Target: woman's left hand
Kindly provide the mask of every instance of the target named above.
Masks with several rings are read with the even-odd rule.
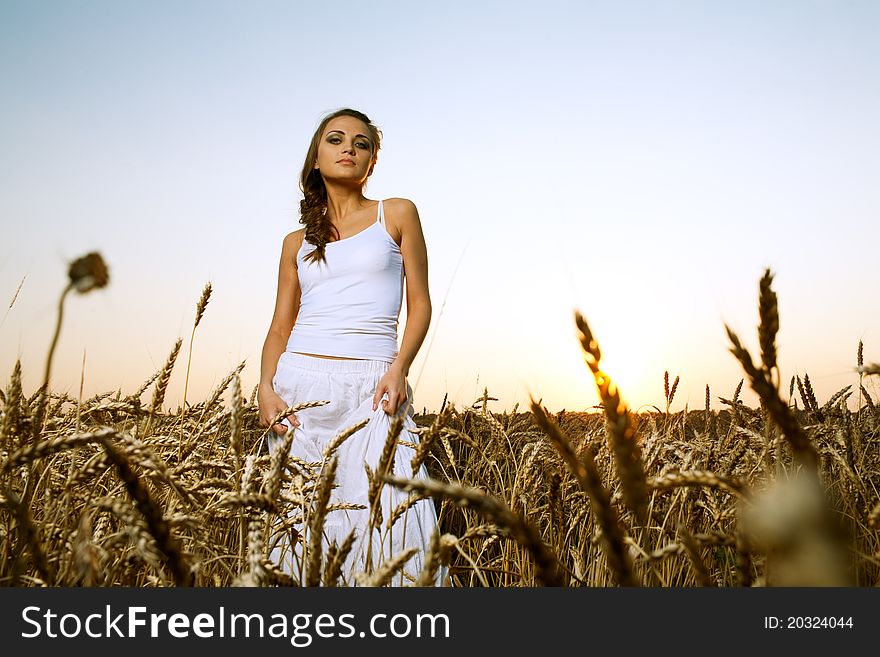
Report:
[[[381,402],[383,410],[388,414],[392,415],[396,413],[398,408],[406,399],[407,393],[406,378],[402,371],[396,368],[392,367],[379,380],[373,400],[373,410],[375,411]],[[387,393],[388,399],[383,401],[383,396]]]

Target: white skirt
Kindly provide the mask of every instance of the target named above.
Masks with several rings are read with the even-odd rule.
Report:
[[[390,583],[397,586],[410,584],[419,577],[432,535],[439,522],[432,498],[420,500],[408,508],[389,529],[387,522],[395,509],[411,495],[387,484],[381,492],[382,522],[374,528],[372,537],[367,536],[369,517],[368,483],[364,462],[375,472],[388,435],[392,417],[384,412],[381,403],[374,412],[372,405],[378,382],[391,366],[388,362],[369,360],[342,360],[313,357],[286,351],[280,356],[273,382],[274,391],[290,406],[309,401],[330,401],[325,405],[296,412],[300,426],[295,428],[290,455],[320,468],[325,446],[342,431],[368,418],[368,424],[347,439],[337,450],[336,488],[331,492],[330,505],[339,503],[360,504],[364,509],[332,509],[324,519],[323,555],[333,541],[340,547],[351,531],[355,530],[355,541],[343,566],[340,585],[357,586],[357,574],[366,571],[368,550],[372,550],[372,565],[374,572],[382,562],[410,547],[420,548],[403,566],[404,576],[399,571]],[[292,543],[289,532],[277,532],[270,541],[270,559],[299,581],[305,582],[302,542],[310,540],[302,523],[294,527],[304,537]],[[412,478],[411,462],[416,450],[398,442],[393,462],[393,475]],[[417,426],[413,419],[412,390],[407,383],[407,408],[399,440],[419,444],[419,435],[409,432]],[[282,443],[284,438],[270,431],[269,449],[272,454]],[[441,586],[448,571],[441,566],[435,584]],[[422,464],[415,478],[428,478],[426,467]]]

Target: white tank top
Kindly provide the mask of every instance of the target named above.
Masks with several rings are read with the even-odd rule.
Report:
[[[367,228],[348,238],[326,243],[325,262],[305,262],[304,257],[316,247],[304,240],[296,256],[301,297],[300,307],[286,347],[286,351],[391,362],[398,356],[397,329],[403,294],[403,261],[400,249],[385,227],[383,208],[381,199],[378,204],[377,220]]]

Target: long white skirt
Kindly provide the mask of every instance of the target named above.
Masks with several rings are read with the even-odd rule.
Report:
[[[340,585],[357,586],[357,575],[367,569],[367,552],[372,549],[372,567],[374,572],[382,562],[408,548],[420,548],[404,565],[405,576],[398,572],[390,583],[397,586],[410,584],[419,577],[432,534],[439,523],[432,498],[414,503],[389,529],[386,524],[395,509],[411,495],[386,484],[381,493],[382,522],[374,528],[372,537],[367,536],[369,517],[368,482],[364,462],[375,472],[388,435],[392,417],[384,412],[381,403],[374,412],[372,405],[378,382],[391,366],[388,362],[369,360],[341,360],[312,357],[285,351],[279,360],[273,382],[274,391],[290,406],[309,401],[328,400],[329,404],[296,412],[300,426],[295,428],[290,455],[319,468],[325,446],[342,431],[367,418],[369,423],[346,440],[337,451],[336,487],[331,493],[330,504],[345,503],[364,505],[365,509],[339,509],[330,511],[324,520],[323,555],[333,541],[340,547],[351,531],[355,529],[356,538],[343,567]],[[270,559],[301,582],[305,581],[302,543],[309,540],[305,526],[298,523],[294,527],[304,538],[291,542],[291,532],[280,532],[274,536]],[[411,461],[415,454],[415,449],[398,443],[393,462],[393,475],[412,478]],[[407,409],[399,439],[418,444],[419,436],[409,431],[417,427],[413,419],[412,389],[407,385]],[[283,438],[271,431],[268,450],[272,453],[283,443]],[[438,572],[435,585],[442,585],[448,570],[442,567]],[[428,478],[425,466],[421,464],[416,478]],[[296,490],[288,489],[295,496]]]

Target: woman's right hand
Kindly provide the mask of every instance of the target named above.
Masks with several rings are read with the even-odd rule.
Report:
[[[259,416],[259,425],[264,428],[269,427],[270,422],[288,407],[286,403],[278,394],[273,391],[261,391],[258,396]],[[285,435],[288,430],[287,425],[280,421],[271,427],[274,432],[280,436]],[[292,414],[287,418],[294,428],[299,427],[300,423],[296,416]]]

